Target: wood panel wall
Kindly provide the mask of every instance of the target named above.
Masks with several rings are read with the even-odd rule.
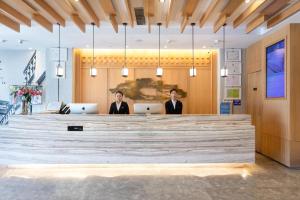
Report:
[[[183,102],[183,113],[188,114],[210,114],[217,113],[217,52],[213,50],[195,50],[195,65],[197,69],[197,77],[189,77],[189,69],[192,64],[191,54],[191,50],[162,50],[161,55],[161,65],[165,71],[161,78],[155,76],[156,68],[158,62],[157,57],[157,50],[127,50],[127,66],[129,69],[129,76],[125,78],[121,76],[121,69],[124,59],[123,50],[95,50],[95,66],[98,71],[97,77],[90,77],[89,72],[92,61],[92,51],[85,49],[73,49],[73,64],[74,72],[73,77],[75,77],[73,81],[73,102],[89,103],[88,102],[98,103],[100,108],[99,113],[103,114],[108,113],[109,107],[114,100],[114,95],[108,90],[114,88],[119,84],[129,80],[135,80],[141,78],[151,78],[154,80],[161,80],[166,84],[177,84],[179,88],[187,92],[187,97],[180,100]],[[133,113],[133,103],[138,102],[146,102],[144,101],[135,101],[125,96],[125,100],[129,103],[131,113]],[[164,100],[158,102],[164,103]]]
[[[246,61],[248,81],[247,93],[248,99],[248,105],[247,112],[252,115],[253,122],[256,126],[256,150],[290,167],[299,167],[300,165],[300,107],[300,68],[300,58],[299,54],[300,50],[300,24],[291,24],[264,38],[260,41],[250,46],[247,50],[246,57]],[[266,57],[265,55],[266,47],[275,43],[285,38],[286,52],[286,97],[278,99],[266,99]],[[256,93],[253,92],[253,88],[257,87],[258,89]]]

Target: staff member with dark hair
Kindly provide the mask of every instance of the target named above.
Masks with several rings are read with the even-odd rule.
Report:
[[[165,103],[165,106],[166,114],[182,114],[182,109],[183,107],[182,102],[177,99],[177,93],[176,89],[171,89],[170,92],[170,100]]]
[[[127,103],[123,101],[123,93],[121,91],[117,91],[115,94],[115,97],[116,101],[112,103],[110,107],[109,114],[129,114],[129,107]]]

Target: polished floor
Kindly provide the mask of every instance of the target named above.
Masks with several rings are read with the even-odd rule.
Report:
[[[186,167],[169,165],[161,166],[152,165],[142,166],[82,166],[74,168],[74,166],[53,167],[53,166],[20,166],[12,168],[8,168],[2,167],[0,171],[0,199],[3,200],[113,200],[125,200],[129,199],[146,200],[150,199],[157,200],[189,200],[193,199],[212,200],[300,200],[300,170],[293,169],[289,169],[257,153],[256,158],[256,164],[252,165],[230,166],[232,165],[220,165],[194,166]]]

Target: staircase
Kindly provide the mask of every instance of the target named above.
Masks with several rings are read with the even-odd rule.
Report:
[[[13,114],[14,114],[14,106],[10,104],[10,103],[6,101],[1,101],[0,99],[0,125],[6,125],[8,122],[8,117]]]
[[[36,51],[34,51],[34,53],[31,58],[24,70],[23,69],[23,74],[25,78],[26,85],[31,85],[31,84],[35,77],[36,61]]]

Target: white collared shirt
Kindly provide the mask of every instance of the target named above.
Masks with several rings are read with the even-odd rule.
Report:
[[[171,100],[173,105],[174,109],[176,108],[176,104],[177,100]]]
[[[118,112],[121,106],[121,103],[123,102],[118,102],[120,103],[116,102],[116,103],[117,108]]]

